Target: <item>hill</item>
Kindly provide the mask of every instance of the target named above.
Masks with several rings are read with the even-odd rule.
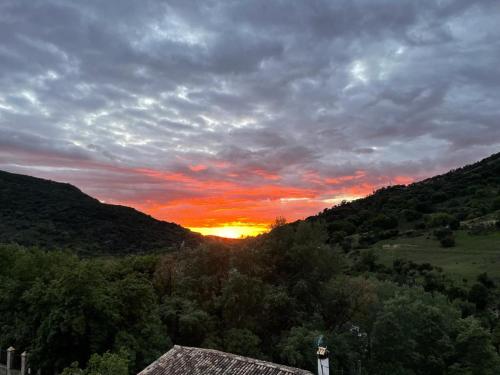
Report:
[[[477,163],[460,168],[441,175],[408,185],[396,185],[380,189],[368,197],[350,202],[344,202],[306,220],[322,220],[327,223],[330,238],[335,239],[344,238],[353,234],[363,234],[359,241],[369,244],[381,239],[393,237],[404,231],[419,230],[444,226],[454,227],[461,222],[471,221],[495,212],[500,209],[500,153],[491,156]]]
[[[82,254],[95,254],[100,255],[136,253],[181,246],[181,244],[194,245],[200,242],[202,237],[176,224],[157,220],[132,208],[116,205],[104,204],[82,192],[73,185],[0,171],[0,243],[16,243],[26,246],[38,246],[44,248],[68,248]]]
[[[322,221],[326,224],[330,243],[341,247],[347,252],[359,249],[374,248],[384,263],[389,263],[398,258],[435,264],[466,277],[477,274],[482,267],[497,269],[491,262],[500,262],[500,246],[498,239],[500,212],[500,152],[480,161],[447,173],[405,186],[399,185],[382,188],[366,198],[340,204],[306,220],[311,221]],[[495,275],[500,278],[500,270]]]

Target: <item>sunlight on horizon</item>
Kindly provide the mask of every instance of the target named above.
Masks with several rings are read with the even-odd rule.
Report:
[[[210,235],[227,238],[235,239],[247,237],[252,237],[267,232],[269,229],[269,225],[265,224],[256,224],[252,225],[238,224],[230,224],[226,225],[212,227],[189,227],[189,229],[195,232],[201,233],[203,235]]]

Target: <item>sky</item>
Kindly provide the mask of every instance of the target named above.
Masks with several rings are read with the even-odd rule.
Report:
[[[0,169],[70,183],[104,202],[132,206],[159,219],[175,222],[203,233],[230,236],[251,235],[264,230],[279,216],[290,221],[307,217],[341,201],[359,198],[389,184],[407,184],[478,160],[500,150],[500,2],[496,0],[397,0],[193,1],[111,0],[101,1],[25,0],[0,0]]]

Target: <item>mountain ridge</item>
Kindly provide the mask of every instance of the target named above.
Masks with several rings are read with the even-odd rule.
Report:
[[[177,224],[158,220],[131,207],[103,203],[87,194],[74,185],[0,170],[0,243],[16,243],[26,246],[38,246],[44,248],[68,248],[83,254],[98,254],[109,255],[148,252],[167,248],[172,249],[186,246],[195,246],[203,241],[225,241],[220,238],[204,237]],[[461,221],[475,219],[500,209],[500,152],[476,162],[408,185],[393,185],[379,189],[369,196],[328,208],[304,220],[309,221],[322,221],[326,223],[330,242],[340,244],[345,248],[369,246],[379,241],[410,232],[445,226],[454,226]]]
[[[0,243],[16,243],[26,246],[38,246],[42,248],[68,248],[82,254],[100,254],[104,255],[137,253],[189,245],[194,246],[202,241],[203,237],[177,224],[158,220],[131,207],[104,203],[86,194],[74,185],[4,171],[0,171]]]

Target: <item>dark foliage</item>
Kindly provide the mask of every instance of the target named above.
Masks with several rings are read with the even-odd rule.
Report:
[[[192,250],[156,255],[80,260],[70,253],[6,246],[0,248],[0,346],[11,345],[30,352],[33,367],[41,366],[48,374],[72,365],[65,374],[92,373],[92,367],[123,369],[127,364],[131,374],[136,372],[175,344],[213,348],[309,369],[315,371],[315,345],[320,335],[331,349],[332,374],[356,374],[360,362],[366,374],[410,373],[414,374],[471,373],[494,375],[500,371],[500,360],[495,348],[500,340],[492,334],[500,321],[491,311],[500,308],[499,292],[492,280],[485,273],[470,287],[447,277],[440,269],[428,264],[396,261],[391,269],[379,265],[373,251],[363,250],[359,262],[350,267],[343,251],[324,244],[326,232],[320,224],[303,223],[295,226],[283,226],[269,235],[248,241],[240,247],[212,243]],[[87,367],[86,373],[77,367]]]
[[[136,253],[168,248],[178,248],[181,244],[194,245],[200,242],[201,237],[176,224],[160,221],[128,207],[105,204],[83,193],[74,186],[22,175],[13,174],[0,171],[0,243],[16,243],[27,246],[38,246],[44,248],[65,248],[74,250],[81,254],[123,254]]]
[[[500,152],[474,164],[451,171],[445,174],[405,186],[400,185],[383,188],[368,197],[351,202],[345,202],[308,219],[312,221],[318,220],[326,222],[331,242],[340,242],[339,239],[356,233],[361,235],[359,246],[366,247],[380,240],[397,235],[397,230],[402,231],[414,230],[419,231],[442,226],[454,231],[459,228],[460,222],[489,214],[499,209],[500,181]],[[448,236],[443,242],[443,246],[452,246],[453,240],[452,236]]]

